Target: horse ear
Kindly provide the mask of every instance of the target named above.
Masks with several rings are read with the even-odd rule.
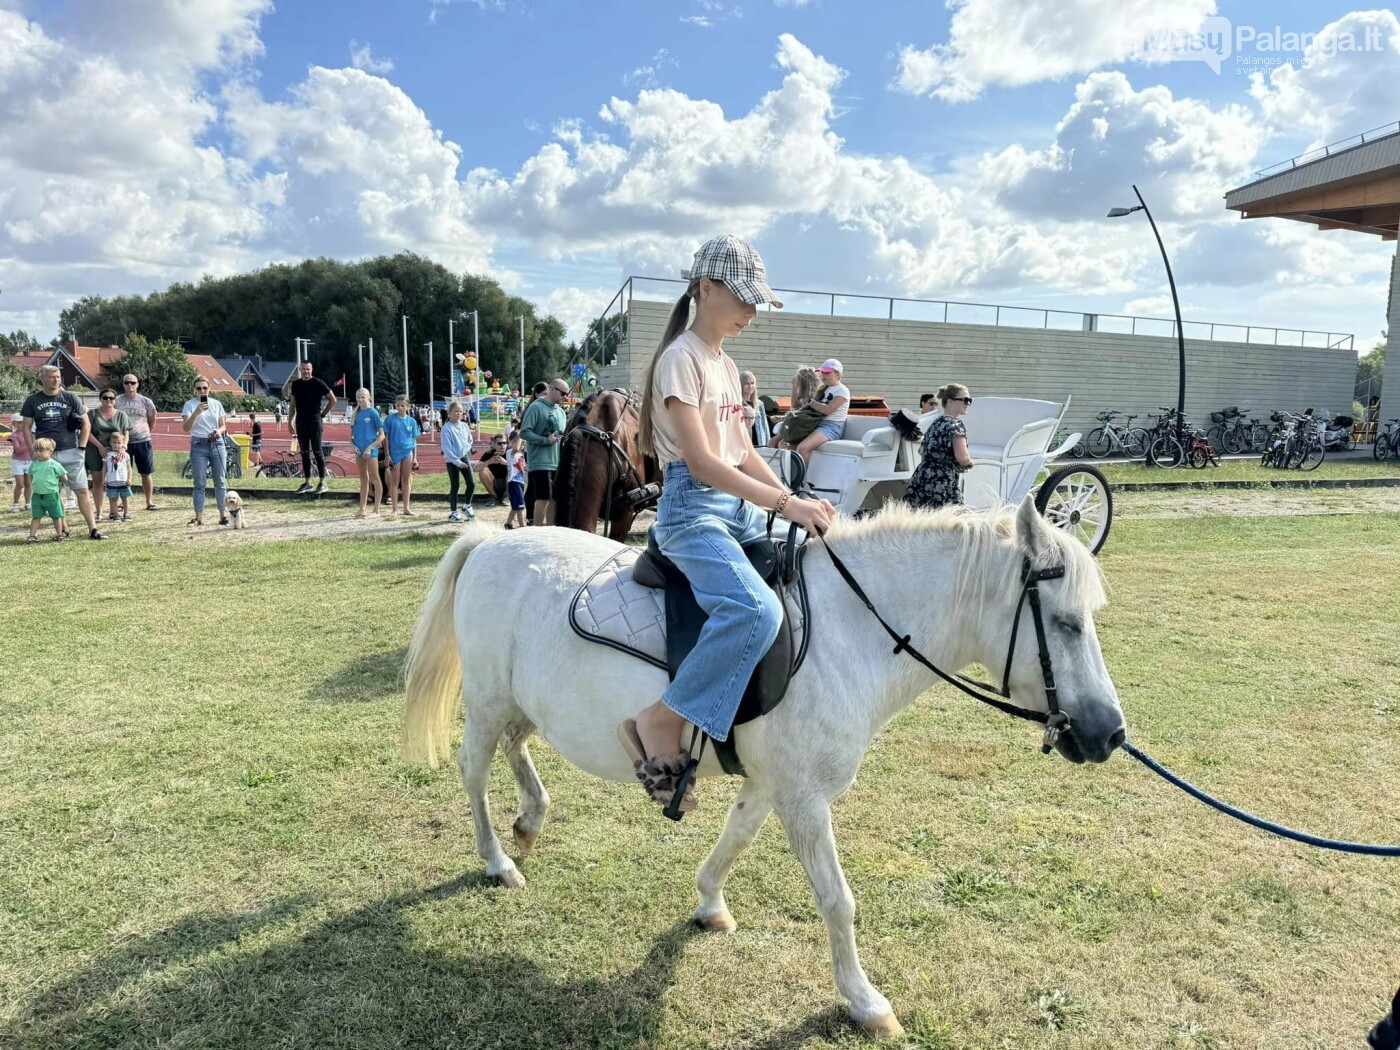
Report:
[[[1018,547],[1029,558],[1033,560],[1042,555],[1047,549],[1051,542],[1047,532],[1049,528],[1036,507],[1032,496],[1028,494],[1019,505],[1016,516],[1016,531]]]

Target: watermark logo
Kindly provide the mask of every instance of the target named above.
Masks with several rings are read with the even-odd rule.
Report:
[[[1307,57],[1328,57],[1347,52],[1382,52],[1386,46],[1379,26],[1365,26],[1358,32],[1350,29],[1320,33],[1288,31],[1279,26],[1261,27],[1246,24],[1234,25],[1224,15],[1205,18],[1196,29],[1150,27],[1144,32],[1137,51],[1139,57],[1149,61],[1198,61],[1206,63],[1218,75],[1233,54],[1236,74],[1284,64],[1301,66]]]

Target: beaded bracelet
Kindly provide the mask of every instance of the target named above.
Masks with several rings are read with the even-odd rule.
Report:
[[[791,492],[784,491],[778,498],[775,504],[774,511],[775,514],[781,514],[791,497]]]

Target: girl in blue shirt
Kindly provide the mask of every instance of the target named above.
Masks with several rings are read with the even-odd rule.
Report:
[[[356,459],[360,486],[360,508],[357,517],[367,518],[367,500],[372,487],[374,498],[373,516],[380,516],[383,496],[377,463],[380,453],[380,446],[385,442],[385,432],[381,416],[371,403],[371,397],[368,389],[362,388],[356,391],[356,405],[352,415],[351,426],[352,441],[357,451]]]
[[[463,420],[464,410],[460,402],[452,401],[447,408],[447,420],[440,433],[440,447],[445,462],[450,484],[450,507],[449,522],[461,522],[464,516],[458,512],[459,486],[465,481],[465,520],[474,520],[474,514],[471,504],[474,488],[474,478],[470,458],[472,443],[471,431]]]
[[[390,463],[389,479],[391,488],[391,514],[396,496],[402,499],[402,512],[404,516],[414,516],[411,506],[412,470],[417,467],[416,451],[416,440],[422,433],[421,427],[416,419],[409,415],[409,397],[401,394],[395,401],[395,412],[385,420],[384,426]]]

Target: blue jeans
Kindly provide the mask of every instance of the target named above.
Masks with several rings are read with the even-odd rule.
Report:
[[[222,439],[196,437],[191,439],[190,455],[193,475],[193,501],[195,514],[202,517],[206,499],[206,481],[209,474],[213,475],[216,504],[221,517],[225,516],[226,470],[226,453]]]
[[[675,563],[691,583],[697,602],[709,617],[695,645],[662,698],[667,706],[716,740],[725,740],[753,670],[776,638],[784,616],[780,600],[750,564],[741,547],[766,535],[766,514],[756,506],[696,481],[682,461],[668,464],[654,532],[661,551]]]

